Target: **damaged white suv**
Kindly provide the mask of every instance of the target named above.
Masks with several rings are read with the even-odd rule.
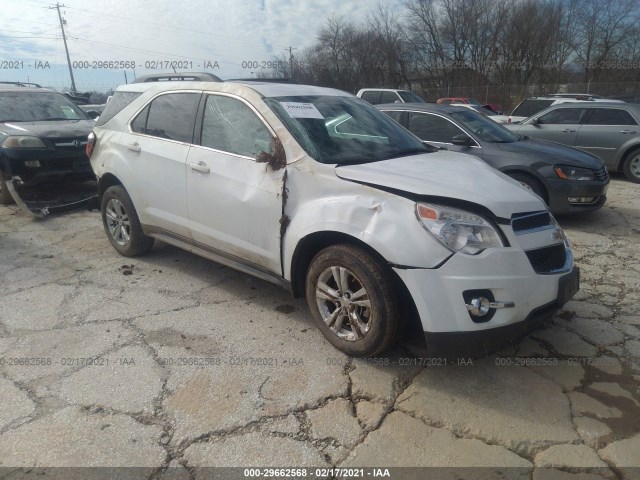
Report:
[[[446,152],[431,153],[421,142],[373,106],[345,92],[312,86],[253,82],[167,82],[146,88],[117,114],[95,127],[87,148],[97,180],[104,228],[111,243],[122,255],[133,256],[148,252],[155,238],[223,264],[290,288],[295,297],[305,296],[319,329],[334,346],[352,356],[371,356],[388,349],[406,323],[417,322],[433,355],[451,348],[479,354],[511,337],[523,334],[558,310],[578,290],[578,272],[565,236],[540,198],[472,156]]]

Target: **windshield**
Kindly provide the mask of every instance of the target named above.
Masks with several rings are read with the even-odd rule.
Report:
[[[451,113],[451,117],[457,122],[475,135],[480,139],[487,142],[498,143],[512,143],[520,140],[520,136],[514,133],[483,115],[471,110]]]
[[[367,163],[421,153],[430,152],[420,141],[388,117],[366,102],[352,97],[332,96],[296,96],[294,97],[277,97],[265,99],[266,103],[278,116],[303,149],[313,158],[322,163]]]
[[[399,91],[398,93],[404,101],[406,103],[426,103],[423,99],[413,92],[409,91]]]
[[[66,120],[84,120],[89,119],[86,113],[61,94],[53,92],[4,92],[0,94],[0,122],[26,122],[43,121]]]

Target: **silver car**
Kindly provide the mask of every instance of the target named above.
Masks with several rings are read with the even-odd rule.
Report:
[[[600,157],[611,171],[623,172],[628,179],[636,183],[640,183],[640,105],[624,103],[567,103],[554,105],[532,116],[519,124],[504,125],[519,134],[539,139],[551,141],[581,149]]]

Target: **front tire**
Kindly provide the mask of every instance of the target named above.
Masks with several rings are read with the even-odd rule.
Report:
[[[105,232],[113,247],[123,256],[132,257],[138,256],[148,252],[153,247],[154,239],[144,234],[137,214],[128,193],[122,186],[116,185],[108,188],[103,195],[101,203],[101,213]]]
[[[624,162],[623,171],[626,178],[631,181],[635,183],[640,183],[640,149],[636,149],[628,154],[625,158]]]
[[[329,342],[342,352],[352,356],[360,357],[377,355],[390,347],[397,337],[399,324],[397,293],[389,272],[383,265],[362,249],[346,244],[339,244],[326,248],[318,253],[311,262],[306,276],[306,299],[318,327]]]

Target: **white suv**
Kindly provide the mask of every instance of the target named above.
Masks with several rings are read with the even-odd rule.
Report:
[[[472,156],[447,152],[432,153],[416,138],[374,107],[342,91],[302,85],[259,83],[169,82],[146,89],[114,116],[97,124],[87,149],[96,175],[105,232],[114,249],[126,256],[143,255],[157,239],[289,288],[295,297],[305,296],[319,329],[334,346],[350,355],[365,356],[382,352],[395,341],[404,324],[415,320],[433,353],[453,347],[469,347],[466,353],[482,353],[508,336],[521,335],[558,310],[578,289],[578,272],[563,233],[539,197]]]

